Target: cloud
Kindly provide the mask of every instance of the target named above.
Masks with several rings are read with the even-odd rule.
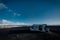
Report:
[[[14,16],[21,16],[21,14],[15,13],[14,12]]]
[[[12,12],[14,11],[9,9],[8,12]]]
[[[16,16],[16,13],[13,13],[14,16]]]
[[[0,25],[29,25],[27,23],[15,22],[3,19],[3,20],[0,21],[1,22]]]
[[[21,14],[15,12],[7,7],[5,4],[1,3],[0,4],[0,10],[5,9],[7,9],[7,11],[13,13],[13,16],[21,16]]]
[[[20,16],[22,14],[17,14],[17,16]]]
[[[3,19],[0,21],[0,25],[32,25],[32,24],[21,22],[15,22]],[[45,21],[41,24],[53,25],[60,25],[60,21],[58,20],[48,20],[46,21]]]
[[[1,3],[0,4],[0,9],[5,9],[6,8],[7,9],[8,8],[5,4]]]

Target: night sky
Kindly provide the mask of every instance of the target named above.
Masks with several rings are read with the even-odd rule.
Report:
[[[58,0],[0,0],[0,20],[6,20],[14,22],[20,22],[24,23],[37,24],[60,24],[60,1]]]

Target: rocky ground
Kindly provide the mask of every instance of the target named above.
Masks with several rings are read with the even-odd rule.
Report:
[[[59,35],[55,35],[47,33],[21,33],[17,34],[2,34],[4,35],[0,34],[0,40],[60,40]]]

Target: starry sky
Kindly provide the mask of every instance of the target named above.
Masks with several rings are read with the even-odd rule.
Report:
[[[11,21],[16,22],[20,22],[34,24],[60,24],[60,1],[58,0],[0,0],[0,20],[4,20],[2,19]]]

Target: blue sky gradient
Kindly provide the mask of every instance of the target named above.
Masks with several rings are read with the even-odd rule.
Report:
[[[60,24],[60,1],[58,0],[0,0],[0,3],[3,3],[6,7],[7,8],[0,9],[0,20],[2,20],[3,19],[12,21],[17,22],[17,21],[20,22],[28,23],[35,24],[44,24],[44,23],[48,24],[49,22],[54,24],[55,23],[59,24],[58,23]]]

